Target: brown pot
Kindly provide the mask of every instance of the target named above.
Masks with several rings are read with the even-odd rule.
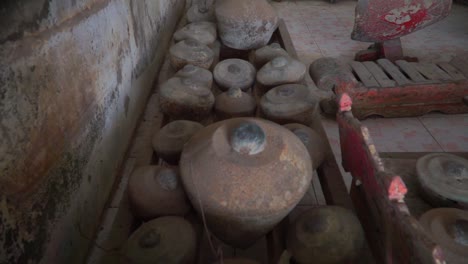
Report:
[[[203,44],[196,40],[192,39],[186,39],[181,41],[170,47],[169,53],[170,57],[170,61],[172,66],[176,71],[184,67],[185,65],[190,64],[204,68],[209,69],[214,59],[214,53],[207,45]]]
[[[295,123],[283,125],[295,134],[302,142],[306,147],[312,160],[313,170],[317,169],[323,162],[325,158],[326,153],[326,149],[325,140],[319,134],[309,127],[301,124]]]
[[[137,218],[146,220],[153,219],[158,216],[175,215],[183,216],[191,209],[180,181],[180,177],[178,171],[172,168],[167,168],[159,166],[143,166],[136,169],[130,176],[128,184],[128,193],[132,211]]]
[[[365,241],[363,230],[357,217],[350,210],[335,206],[326,206],[311,209],[303,213],[290,227],[288,231],[287,248],[297,263],[304,264],[320,263],[324,264],[347,263],[352,260],[361,253]]]
[[[276,57],[271,61],[267,63],[258,71],[257,76],[257,82],[261,93],[265,92],[274,87],[285,84],[299,83],[303,81],[306,73],[306,66],[301,62],[292,58],[282,56],[284,57]]]
[[[268,119],[280,124],[293,123],[299,123],[309,125],[313,120],[313,116],[317,108],[318,103],[313,97],[308,87],[298,84],[286,84],[273,88],[261,98],[260,103],[262,114]]]
[[[289,55],[286,50],[285,50],[277,43],[273,43],[269,45],[256,50],[254,53],[254,59],[253,57],[254,64],[257,69],[259,69],[272,60],[277,57],[288,57]]]
[[[176,31],[173,36],[175,41],[181,41],[187,39],[193,39],[201,43],[211,47],[217,38],[216,29],[216,24],[209,22],[204,21],[200,22],[195,22],[188,24],[182,28]]]
[[[215,123],[206,127],[198,133],[185,145],[180,162],[182,179],[189,198],[199,214],[205,214],[208,227],[213,234],[225,243],[235,247],[246,248],[268,232],[289,213],[302,198],[309,186],[312,176],[312,169],[309,155],[305,147],[293,133],[281,126],[265,120],[253,118],[235,118]]]
[[[248,62],[244,60],[238,59],[227,59],[218,63],[215,67],[213,73],[214,78],[219,87],[222,91],[226,91],[231,88],[237,87],[245,91],[249,90],[252,86],[255,80],[256,71],[254,67]]]
[[[179,217],[169,216],[155,219],[146,223],[141,226],[131,235],[123,249],[127,263],[137,264],[169,263],[174,264],[193,264],[195,260],[196,242],[196,237],[195,232],[191,224],[183,218]]]
[[[232,88],[228,91],[222,93],[216,97],[215,105],[215,109],[217,116],[219,120],[237,117],[247,117],[255,115],[256,104],[253,97],[247,93],[243,92],[240,88]]]

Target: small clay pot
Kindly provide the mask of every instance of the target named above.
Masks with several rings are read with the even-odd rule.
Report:
[[[184,145],[195,133],[203,127],[201,123],[185,120],[176,120],[165,125],[153,138],[152,142],[153,148],[159,157],[165,161],[171,164],[177,164],[180,158],[181,153]]]
[[[335,206],[325,206],[311,209],[301,214],[289,228],[288,232],[287,245],[288,250],[292,255],[295,261],[300,264],[310,264],[315,263],[332,264],[345,263],[356,258],[361,252],[365,243],[364,233],[360,223],[356,216],[350,210]]]
[[[323,162],[325,158],[326,150],[325,140],[316,132],[309,127],[301,124],[295,123],[283,125],[295,134],[302,142],[306,147],[312,160],[313,170],[317,169]]]
[[[286,50],[285,50],[277,43],[273,43],[269,45],[256,50],[255,49],[253,61],[256,68],[259,69],[272,60],[277,57],[288,57],[289,55]]]
[[[170,55],[170,59],[172,67],[176,70],[182,69],[185,65],[190,64],[204,68],[209,69],[212,64],[214,57],[214,53],[207,45],[203,44],[196,40],[192,39],[186,39],[179,42],[172,46],[169,51]]]
[[[278,25],[278,17],[273,7],[265,0],[219,0],[216,2],[215,13],[218,24],[218,28],[220,37],[224,45],[234,49],[243,50],[257,49],[267,44]]]
[[[467,263],[468,255],[468,212],[464,210],[453,208],[436,208],[428,211],[420,217],[420,222],[430,237],[442,248],[446,262],[447,263],[460,264]]]
[[[184,216],[191,209],[180,181],[180,177],[177,170],[170,168],[166,168],[159,166],[143,166],[136,169],[130,176],[128,184],[128,193],[131,206],[134,215],[140,219],[146,220],[153,219],[159,216],[174,215]]]
[[[340,80],[349,84],[357,84],[357,81],[350,70],[349,70],[338,62],[336,59],[332,58],[324,57],[316,60],[310,65],[309,70],[310,75],[317,87],[322,90],[327,91],[333,91],[333,90]]]
[[[219,119],[226,119],[236,117],[247,117],[255,115],[256,104],[254,98],[250,95],[244,92],[239,88],[232,88],[228,91],[222,93],[216,97],[215,106],[215,111]]]
[[[253,260],[242,258],[232,258],[228,259],[223,259],[223,262],[216,262],[213,264],[222,264],[220,263],[227,264],[261,264],[258,262]]]
[[[299,83],[303,81],[306,73],[306,66],[301,62],[297,60],[293,59],[289,57],[281,56],[282,57],[277,57],[272,60],[264,65],[257,73],[257,81],[259,85],[261,92],[265,92],[274,87],[285,84]]]
[[[197,4],[193,4],[189,9],[187,12],[187,20],[189,23],[206,21],[209,22],[216,22],[216,19],[214,10],[214,6],[211,2],[211,4],[207,3],[206,5]]]
[[[174,77],[165,82],[160,88],[160,108],[163,113],[174,119],[201,120],[209,116],[213,107],[215,99],[213,93],[207,87],[201,86],[189,78]]]
[[[189,64],[187,65],[186,65],[174,75],[175,77],[188,78],[198,85],[205,87],[206,87],[211,90],[213,82],[213,77],[212,73],[208,70],[200,67]]]
[[[313,116],[317,108],[317,102],[313,97],[308,87],[300,84],[286,84],[273,88],[262,97],[260,101],[260,105],[262,113],[266,118],[280,124],[293,123],[299,123],[309,125],[313,120]]]
[[[201,43],[211,47],[216,40],[217,36],[216,31],[216,25],[211,22],[202,21],[204,22],[195,22],[188,24],[182,28],[176,31],[173,36],[175,41],[181,41],[187,39],[192,39],[196,40]]]
[[[127,263],[138,264],[168,263],[175,264],[191,264],[195,262],[196,244],[196,237],[194,229],[190,223],[183,218],[172,216],[168,216],[152,220],[143,224],[131,235],[123,249]]]
[[[219,87],[222,91],[226,91],[233,87],[239,88],[245,91],[252,87],[255,80],[255,76],[256,72],[255,68],[248,62],[244,60],[238,59],[227,59],[218,63],[215,67],[213,72],[214,78]]]

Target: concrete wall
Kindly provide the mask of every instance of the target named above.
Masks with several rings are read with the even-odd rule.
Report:
[[[185,0],[5,0],[0,2],[0,263],[83,263],[98,225],[102,209],[107,199],[133,130],[144,107],[171,36],[185,4]]]

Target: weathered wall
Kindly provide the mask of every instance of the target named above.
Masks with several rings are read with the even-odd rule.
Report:
[[[186,0],[9,0],[0,2],[0,263],[81,263],[85,258],[102,210],[114,182],[115,176],[138,118],[143,109],[173,31],[183,9]]]

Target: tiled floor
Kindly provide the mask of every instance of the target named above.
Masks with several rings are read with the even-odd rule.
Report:
[[[324,56],[335,57],[344,62],[353,60],[354,54],[361,49],[365,49],[371,44],[351,40],[350,37],[354,22],[354,9],[357,1],[340,1],[336,4],[331,4],[326,1],[287,1],[274,4],[281,18],[285,20],[287,27],[299,56],[305,63],[309,64],[316,59]],[[468,152],[468,114],[457,115],[430,114],[417,118],[397,118],[387,119],[381,118],[363,120],[368,129],[379,152],[435,152],[439,151],[456,152]],[[402,38],[402,43],[405,55],[418,57],[421,62],[447,62],[457,55],[468,53],[468,7],[454,4],[450,15],[445,19],[431,26]],[[341,161],[338,130],[336,121],[325,119],[323,123],[327,132],[328,137],[338,161]],[[350,181],[350,176],[346,174],[345,180],[349,187]]]

